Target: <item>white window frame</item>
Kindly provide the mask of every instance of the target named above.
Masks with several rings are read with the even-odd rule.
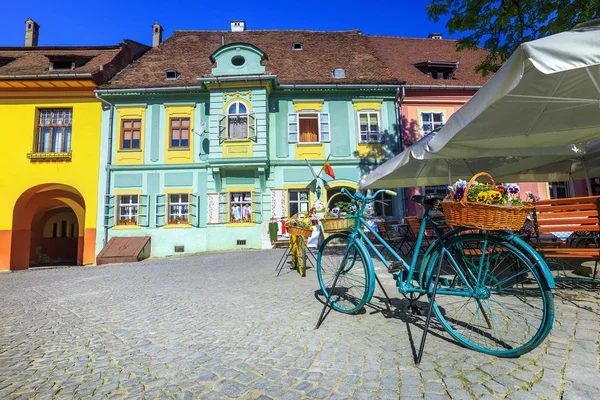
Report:
[[[72,121],[73,117],[73,108],[39,108],[36,124],[37,132],[35,147],[35,153],[66,153],[71,152],[72,133],[73,129]],[[61,115],[60,120],[62,124],[55,124],[57,114]],[[47,141],[45,137],[44,130],[47,130]]]
[[[293,216],[290,211],[291,209],[290,205],[293,203],[298,205],[298,213],[304,213],[308,214],[310,210],[310,191],[306,189],[287,189],[287,212],[290,217]],[[306,192],[307,196],[307,200],[300,200],[300,192]],[[296,200],[291,200],[291,193],[296,192],[298,196]],[[301,203],[306,203],[306,210],[302,211]]]
[[[227,223],[231,224],[246,223],[254,223],[254,215],[253,199],[254,193],[250,190],[240,190],[238,191],[233,191],[227,192],[227,199],[228,221]],[[235,218],[234,211],[231,205],[239,204],[240,206],[239,215],[240,219],[236,221],[232,220]],[[246,205],[250,206],[246,210],[246,214],[244,211],[244,206]],[[249,211],[250,220],[245,220],[247,217]],[[235,195],[239,196],[239,200],[235,200]],[[249,200],[245,200],[248,194],[250,195]]]
[[[231,103],[228,107],[226,116],[227,116],[226,120],[227,140],[235,141],[236,140],[250,140],[250,114],[248,111],[248,106],[244,103],[240,101],[236,101]],[[244,137],[240,137],[232,138],[231,135],[230,124],[230,120],[235,118],[245,118],[246,124],[246,133]],[[239,113],[239,107],[241,103],[246,109],[246,113]],[[236,106],[236,113],[231,113],[229,112],[232,106]]]
[[[118,225],[120,221],[124,218],[127,222],[131,222],[131,218],[135,219],[135,225],[139,225],[140,207],[140,194],[117,194],[117,213],[116,224]],[[122,212],[122,207],[123,207],[129,210],[125,218]],[[124,197],[129,197],[131,201],[127,203],[123,203]],[[134,196],[136,201],[134,203]]]
[[[179,223],[182,223],[184,218],[187,222],[184,223],[190,224],[190,215],[191,203],[190,199],[191,195],[190,193],[167,193],[167,199],[168,223],[177,222],[177,217],[181,218],[180,219]],[[177,196],[179,197],[175,203],[172,199],[172,196]],[[187,196],[187,201],[181,200],[182,196]],[[177,211],[173,212],[172,207],[176,207]],[[187,212],[181,211],[187,206]]]
[[[309,144],[317,144],[330,142],[331,128],[330,117],[329,113],[311,110],[305,110],[294,113],[288,113],[287,125],[288,127],[288,143]],[[300,119],[302,115],[317,115],[318,141],[314,142],[300,142],[299,138],[300,132]],[[327,126],[327,130],[323,128]],[[323,139],[324,135],[327,138]]]
[[[421,111],[419,116],[420,120],[420,124],[422,137],[423,137],[427,135],[437,129],[442,127],[445,123],[445,113],[442,111]],[[423,117],[424,113],[430,115],[431,119],[431,130],[427,132],[425,132],[425,128],[424,127],[425,123],[423,119]],[[434,114],[440,114],[441,116],[441,122],[438,127],[434,121]]]
[[[358,141],[360,143],[381,143],[382,141],[381,119],[381,115],[379,111],[375,110],[361,110],[356,112]],[[374,114],[377,118],[377,140],[363,140],[362,135],[360,117],[363,113],[367,115],[367,119],[368,127],[372,126],[371,125],[370,120],[370,116]],[[372,133],[371,131],[367,131],[367,137],[370,137]]]

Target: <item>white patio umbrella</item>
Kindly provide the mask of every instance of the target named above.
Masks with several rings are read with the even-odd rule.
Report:
[[[533,166],[523,170],[519,164],[505,166],[503,173],[503,178],[507,180],[523,182],[538,182],[561,181],[567,181],[571,178],[576,179],[585,179],[587,187],[588,194],[592,195],[590,177],[600,176],[600,141],[593,142],[571,146],[574,154],[572,156],[560,158],[548,164]]]
[[[590,26],[557,34],[522,44],[499,70],[466,104],[453,114],[436,136],[428,143],[426,150],[439,156],[447,158],[486,157],[498,155],[521,155],[529,149],[542,146],[551,147],[600,140],[600,26]]]
[[[442,158],[437,155],[426,150],[427,146],[435,138],[435,132],[420,140],[361,179],[360,185],[361,189],[394,188],[430,185],[452,184],[454,179],[468,179],[475,174],[482,171],[490,173],[497,182],[505,182],[528,181],[515,178],[522,171],[530,171],[559,163],[563,163],[571,158],[580,157],[581,147],[566,146],[553,148],[545,148],[529,149],[518,156],[502,156],[498,155],[490,157],[472,158],[467,157],[451,159]],[[548,170],[544,169],[538,174],[545,179],[533,179],[529,181],[547,181],[545,174]]]

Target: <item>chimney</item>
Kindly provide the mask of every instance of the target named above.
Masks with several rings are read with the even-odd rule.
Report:
[[[433,39],[442,39],[442,34],[440,33],[430,33],[428,36],[428,38]]]
[[[232,20],[231,23],[231,31],[234,32],[242,32],[246,30],[246,22],[244,21],[237,20]]]
[[[152,47],[157,47],[162,41],[162,35],[163,29],[161,25],[157,22],[156,22],[152,25],[153,31],[153,36]]]
[[[38,43],[39,29],[40,27],[33,19],[29,18],[25,21],[26,24],[25,47],[38,47]]]

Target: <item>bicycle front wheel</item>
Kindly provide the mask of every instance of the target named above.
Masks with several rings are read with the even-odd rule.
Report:
[[[505,241],[485,235],[464,235],[452,239],[445,243],[447,251],[444,255],[433,310],[443,326],[452,337],[467,347],[488,354],[504,357],[517,357],[531,350],[543,341],[550,331],[554,317],[554,308],[553,297],[546,281],[536,266],[516,247]],[[430,301],[439,259],[445,251],[440,247],[431,257],[427,265],[427,273],[426,284]]]
[[[355,241],[350,242],[348,235],[336,233],[328,237],[320,247],[317,258],[317,275],[321,289],[326,298],[335,310],[346,313],[354,313],[360,310],[372,297],[375,285],[375,279],[371,260],[366,256],[366,252],[362,243]]]

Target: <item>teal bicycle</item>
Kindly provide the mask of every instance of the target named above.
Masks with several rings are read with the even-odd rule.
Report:
[[[555,287],[554,280],[547,265],[535,250],[515,234],[501,231],[479,231],[461,227],[443,234],[442,226],[429,215],[431,210],[440,208],[443,199],[435,196],[413,196],[413,200],[422,204],[425,211],[416,239],[411,264],[406,262],[370,227],[362,216],[367,205],[383,192],[395,196],[394,191],[380,190],[369,198],[358,192],[354,194],[342,189],[358,208],[352,231],[331,234],[321,245],[317,257],[317,275],[321,289],[326,299],[317,327],[321,324],[327,306],[344,313],[357,313],[372,299],[378,278],[375,273],[375,267],[387,269],[394,276],[399,292],[413,303],[425,294],[430,303],[417,363],[421,357],[432,311],[445,329],[457,342],[471,349],[500,357],[517,357],[537,347],[550,332],[554,318],[554,304],[551,289]],[[436,238],[423,254],[419,254],[427,225],[433,230]],[[387,260],[375,245],[377,241],[394,260]],[[367,232],[375,239],[369,239]]]

